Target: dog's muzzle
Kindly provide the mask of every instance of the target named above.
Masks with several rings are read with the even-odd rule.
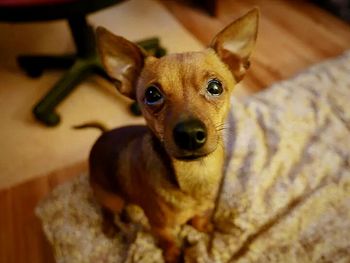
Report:
[[[182,150],[190,151],[194,151],[200,149],[206,143],[207,137],[207,131],[205,126],[203,122],[198,119],[191,119],[182,121],[177,124],[173,130],[173,137],[176,145]]]

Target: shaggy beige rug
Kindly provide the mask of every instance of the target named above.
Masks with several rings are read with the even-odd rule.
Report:
[[[276,84],[266,91],[241,101],[232,98],[232,110],[229,117],[226,133],[227,165],[222,188],[220,192],[220,200],[215,217],[215,233],[212,237],[198,232],[189,226],[184,226],[180,235],[189,243],[185,253],[185,262],[293,262],[297,263],[310,262],[350,262],[350,81],[350,51],[342,56],[315,66],[292,79]],[[54,250],[57,262],[162,262],[162,256],[147,228],[142,212],[135,208],[129,209],[135,223],[124,232],[111,239],[106,238],[101,232],[101,222],[100,209],[93,197],[85,174],[72,181],[60,186],[45,200],[37,207],[37,215],[41,218],[45,232]]]

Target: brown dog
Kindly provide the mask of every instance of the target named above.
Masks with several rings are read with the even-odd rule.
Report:
[[[177,232],[180,226],[191,220],[192,225],[202,231],[210,229],[209,224],[223,170],[224,154],[223,138],[221,130],[228,112],[231,92],[236,84],[241,80],[249,66],[249,57],[256,41],[258,21],[258,10],[254,9],[228,26],[215,37],[210,47],[203,51],[169,55],[159,59],[146,55],[139,47],[123,38],[115,35],[102,28],[98,28],[97,35],[99,49],[103,64],[110,77],[116,80],[120,93],[137,100],[148,126],[130,126],[112,130],[103,134],[94,145],[90,155],[90,181],[96,197],[103,207],[112,213],[121,213],[125,202],[139,205],[147,216],[153,233],[158,239],[163,251],[166,262],[176,262],[180,252],[177,242]]]

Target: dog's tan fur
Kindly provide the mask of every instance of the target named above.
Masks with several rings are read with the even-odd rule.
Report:
[[[90,155],[90,181],[96,197],[103,207],[114,213],[120,213],[125,202],[134,203],[142,207],[148,219],[154,234],[158,238],[167,262],[176,262],[180,252],[176,237],[179,227],[190,220],[194,226],[201,230],[209,229],[210,213],[214,208],[214,202],[222,176],[224,157],[223,139],[221,130],[229,109],[230,95],[237,82],[241,80],[249,64],[249,57],[254,45],[257,33],[258,11],[255,9],[228,26],[215,37],[210,48],[203,51],[169,55],[159,59],[148,56],[140,48],[123,38],[114,35],[102,28],[97,29],[97,37],[102,61],[110,77],[118,81],[118,88],[122,94],[137,100],[147,123],[147,128],[143,126],[133,126],[114,130],[104,133],[95,144]],[[187,118],[196,118],[203,122],[207,130],[206,144],[195,152],[198,158],[190,160],[181,159],[191,153],[178,148],[173,138],[173,130],[176,124]],[[164,96],[163,105],[147,105],[144,101],[146,87],[156,84]],[[209,80],[214,78],[220,80],[224,89],[220,96],[212,97],[208,95],[206,89]]]

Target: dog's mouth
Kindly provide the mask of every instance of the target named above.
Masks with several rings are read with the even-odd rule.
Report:
[[[209,154],[190,154],[188,155],[180,156],[176,156],[174,157],[178,160],[185,161],[192,161],[199,160],[207,156]]]
[[[174,151],[171,153],[168,154],[174,157],[172,158],[174,158],[181,161],[198,161],[208,156],[214,152],[217,148],[218,147],[213,147],[209,148],[201,149],[197,151],[182,151],[180,150]]]

